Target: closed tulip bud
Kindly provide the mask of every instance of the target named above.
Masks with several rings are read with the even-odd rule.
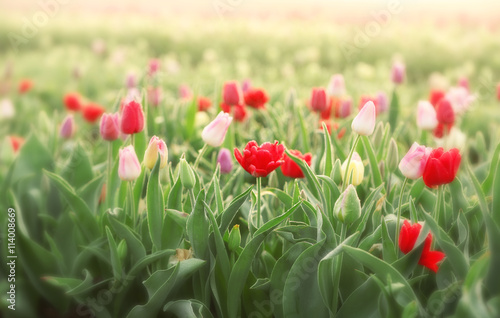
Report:
[[[450,125],[454,124],[455,118],[455,113],[451,104],[445,97],[438,102],[436,109],[437,118],[438,122],[444,125]]]
[[[228,128],[231,123],[233,118],[226,113],[221,111],[215,119],[208,125],[203,129],[202,134],[202,138],[205,143],[214,147],[219,147],[223,142],[227,132]]]
[[[117,247],[118,256],[122,262],[124,261],[127,254],[127,250],[128,250],[126,241],[125,240],[121,240]]]
[[[420,178],[423,174],[430,153],[433,149],[422,146],[415,142],[411,147],[407,153],[402,159],[399,165],[399,168],[402,174],[406,177],[413,180]]]
[[[337,185],[341,183],[342,181],[341,163],[340,159],[336,159],[336,160],[333,167],[333,180]]]
[[[379,122],[379,123],[376,127],[375,131],[372,137],[372,141],[375,148],[377,148],[381,146],[382,141],[384,133],[384,124],[381,122]]]
[[[144,160],[145,166],[151,170],[153,169],[155,165],[157,160],[158,154],[160,154],[160,169],[166,167],[168,160],[168,150],[166,145],[164,141],[156,136],[153,136],[150,140],[149,144],[147,148],[144,156]]]
[[[160,61],[157,59],[151,59],[149,62],[149,66],[148,64],[149,69],[148,71],[150,76],[151,76],[155,75],[158,71],[160,67]]]
[[[242,92],[245,93],[249,91],[252,87],[251,82],[249,79],[244,79],[246,80],[243,80],[241,87],[242,88]]]
[[[233,167],[233,164],[230,150],[225,148],[221,148],[218,155],[217,159],[217,163],[220,165],[220,169],[221,173],[226,174],[231,172]]]
[[[60,136],[65,139],[68,139],[72,137],[75,131],[75,126],[74,119],[73,115],[68,115],[64,120],[61,126],[60,131]]]
[[[237,223],[232,229],[229,235],[228,242],[228,246],[229,250],[235,252],[239,249],[241,241],[241,235],[240,231],[239,226]]]
[[[180,85],[179,88],[179,95],[180,99],[184,100],[188,100],[192,98],[193,96],[193,94],[189,86],[185,85]]]
[[[352,99],[349,97],[342,99],[339,106],[338,117],[341,118],[346,118],[350,116],[352,109]]]
[[[189,164],[185,159],[186,158],[181,158],[180,161],[180,176],[182,185],[187,189],[192,189],[196,183],[196,178],[193,170]]]
[[[361,215],[361,206],[360,201],[355,188],[353,185],[349,185],[343,193],[339,197],[335,203],[333,212],[334,216],[341,222],[349,225],[356,221]]]
[[[405,66],[403,63],[399,62],[395,62],[392,67],[392,80],[394,84],[399,84],[403,83],[405,76]]]
[[[328,101],[327,96],[325,89],[321,88],[313,88],[312,92],[311,93],[311,97],[310,104],[313,111],[317,112],[321,112],[327,109],[328,105]]]
[[[344,78],[342,74],[334,74],[331,78],[327,88],[328,95],[333,96],[339,97],[344,95],[346,91]]]
[[[433,130],[437,127],[438,123],[437,116],[435,109],[430,102],[426,101],[419,101],[417,111],[417,125],[420,129],[425,130]]]
[[[386,162],[388,171],[392,172],[397,168],[399,160],[398,148],[396,142],[392,137],[389,144],[389,147],[386,158]]]
[[[137,82],[135,74],[131,73],[130,72],[127,76],[126,81],[126,86],[128,89],[135,88],[137,86]]]
[[[117,140],[120,135],[120,124],[119,115],[120,114],[117,113],[113,114],[103,114],[100,125],[100,133],[103,139],[109,141]]]
[[[354,119],[351,126],[352,130],[358,134],[366,136],[370,135],[374,132],[376,117],[376,111],[374,103],[372,101],[368,101],[362,108]]]
[[[239,85],[236,81],[229,81],[224,84],[223,91],[223,102],[227,105],[233,106],[234,105],[239,105],[243,103],[243,95],[241,89]]]
[[[141,167],[138,158],[132,145],[130,145],[120,150],[119,155],[119,161],[118,174],[121,180],[126,181],[133,181],[138,178],[141,173]]]
[[[385,92],[378,92],[376,96],[377,103],[376,110],[377,115],[387,111],[389,106],[389,103],[388,98]]]
[[[144,114],[141,105],[135,101],[131,101],[124,106],[121,121],[121,129],[124,134],[134,134],[138,133],[142,131],[144,127]]]
[[[354,152],[350,161],[348,170],[347,175],[347,179],[351,182],[346,182],[355,186],[359,185],[363,181],[364,175],[364,166],[362,161],[358,153]],[[344,178],[347,167],[347,160],[341,165],[341,171],[342,181],[345,182]]]

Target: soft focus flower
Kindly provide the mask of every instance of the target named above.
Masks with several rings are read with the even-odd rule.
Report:
[[[475,100],[475,96],[470,94],[466,88],[462,87],[451,87],[445,97],[445,99],[449,101],[455,113],[459,115],[464,113],[469,107],[471,103]]]
[[[233,167],[233,164],[230,150],[226,148],[221,148],[218,155],[217,159],[217,163],[220,165],[220,169],[221,173],[226,174],[231,172]]]
[[[360,156],[357,152],[354,152],[352,156],[351,160],[349,164],[349,168],[347,173],[347,177],[350,182],[349,183],[355,186],[359,185],[363,181],[364,175],[364,166]],[[341,167],[341,171],[342,181],[345,182],[344,178],[347,167],[347,158],[343,163]]]
[[[497,85],[497,100],[499,100],[500,102],[500,83],[498,84]]]
[[[443,138],[444,136],[449,134],[453,125],[447,125],[440,123],[438,123],[438,124],[435,129],[434,128],[433,135],[437,138]]]
[[[398,239],[399,245],[400,250],[405,254],[409,253],[414,247],[420,233],[422,226],[418,223],[411,225],[406,219],[403,225]],[[432,235],[429,233],[424,242],[424,246],[418,263],[422,265],[437,273],[438,267],[437,263],[441,261],[445,257],[444,253],[437,251],[432,251],[430,250],[432,242]]]
[[[407,153],[402,159],[399,164],[399,168],[402,174],[406,177],[413,180],[420,178],[423,174],[427,161],[432,149],[424,146],[419,145],[415,141]]]
[[[374,130],[375,126],[376,116],[376,111],[374,103],[372,101],[368,101],[364,106],[359,112],[352,122],[351,127],[353,131],[360,135],[368,136],[372,134]]]
[[[343,98],[340,103],[338,110],[338,112],[336,112],[336,117],[341,118],[346,118],[350,116],[351,115],[352,107],[352,99],[349,97],[345,98]]]
[[[441,185],[450,183],[454,180],[461,162],[461,156],[458,149],[454,148],[445,152],[442,147],[432,150],[427,161],[423,174],[423,182],[429,187],[435,187]]]
[[[15,115],[15,109],[13,104],[11,100],[9,99],[3,99],[1,100],[0,101],[0,120],[5,119],[9,119],[14,117]]]
[[[153,169],[155,165],[157,160],[158,154],[160,154],[160,169],[166,167],[168,160],[168,150],[166,145],[164,141],[156,136],[153,136],[150,140],[149,144],[145,152],[144,158],[144,162],[146,167],[151,170]]]
[[[236,159],[244,169],[254,177],[266,177],[266,176],[284,163],[283,157],[284,151],[284,146],[278,143],[278,140],[273,144],[266,142],[260,146],[254,141],[249,141],[245,148],[242,155],[238,148],[234,148],[234,154]]]
[[[239,85],[236,81],[230,81],[225,83],[224,82],[223,91],[223,103],[230,106],[239,105],[243,104],[243,97],[241,89]]]
[[[461,150],[465,148],[466,139],[466,135],[456,127],[452,127],[447,134],[445,138],[439,138],[435,139],[436,145],[439,147],[443,147],[445,151],[446,150],[453,148],[457,148],[457,149]]]
[[[226,113],[232,114],[235,121],[239,122],[243,122],[245,121],[247,117],[247,113],[246,108],[244,105],[235,105],[231,106],[222,102],[220,105],[222,111]]]
[[[81,97],[78,93],[70,92],[72,93],[68,93],[63,97],[63,101],[66,108],[67,109],[71,111],[78,111],[82,108],[81,101]]]
[[[376,107],[376,114],[378,115],[382,113],[387,111],[389,106],[389,101],[386,93],[384,92],[378,92],[376,96],[376,98],[377,102],[375,103]]]
[[[360,201],[355,188],[351,183],[346,189],[339,197],[335,203],[333,211],[333,215],[341,222],[349,225],[356,221],[361,215],[361,206]]]
[[[442,98],[438,103],[436,107],[436,117],[439,123],[446,125],[453,125],[455,121],[455,113],[450,102],[446,98]]]
[[[120,125],[119,116],[118,112],[113,114],[103,114],[100,125],[100,133],[103,139],[109,141],[111,141],[115,140],[119,137],[120,133]]]
[[[328,105],[327,95],[325,89],[321,88],[313,88],[311,94],[310,105],[313,111],[317,112],[321,112],[327,109]]]
[[[31,90],[33,86],[33,82],[29,79],[23,79],[19,82],[18,91],[21,94],[27,93],[30,89]]]
[[[181,100],[188,100],[192,98],[193,96],[193,94],[189,86],[184,84],[179,86],[179,96]]]
[[[65,139],[68,139],[72,137],[75,131],[75,126],[74,119],[73,115],[69,114],[71,115],[67,115],[65,119],[64,119],[60,129],[60,136]]]
[[[470,90],[470,88],[468,78],[464,77],[460,77],[458,81],[458,86],[461,87],[462,87],[467,90],[468,93]]]
[[[135,88],[137,86],[137,82],[136,75],[133,73],[129,73],[126,78],[126,85],[127,89]]]
[[[296,163],[285,153],[284,156],[284,162],[281,168],[282,173],[286,176],[292,178],[303,178],[304,174],[298,164]],[[302,154],[299,150],[290,150],[290,153],[299,158],[303,160],[307,165],[311,166],[312,157],[311,153]]]
[[[198,111],[206,111],[210,108],[212,104],[211,100],[208,97],[200,96],[197,99]]]
[[[131,145],[119,150],[119,161],[118,174],[121,180],[126,181],[132,181],[138,178],[141,173],[141,167],[138,158],[132,145]]]
[[[97,121],[101,116],[104,113],[105,109],[101,106],[95,103],[90,102],[82,108],[82,115],[85,120],[90,123],[93,123]]]
[[[205,143],[214,147],[219,147],[223,142],[227,132],[228,128],[231,123],[233,118],[229,116],[230,115],[221,111],[215,119],[207,126],[203,129],[202,134],[202,138]]]
[[[445,97],[445,93],[443,90],[439,90],[436,89],[432,90],[431,91],[429,97],[429,101],[435,108],[441,99]]]
[[[148,68],[148,72],[150,76],[152,76],[156,74],[159,70],[160,66],[160,61],[157,59],[152,59],[149,61]]]
[[[430,102],[426,101],[419,101],[417,111],[417,125],[420,129],[425,130],[433,130],[437,127],[438,123],[436,111]]]
[[[132,101],[124,106],[121,121],[121,131],[125,134],[133,134],[138,133],[142,131],[144,127],[144,114],[141,105],[134,101]]]
[[[370,100],[375,106],[376,111],[378,107],[378,105],[377,107],[378,102],[377,98],[372,96],[366,95],[362,95],[360,99],[360,101],[358,106],[358,110],[361,110]]]
[[[265,105],[269,99],[269,98],[266,92],[262,89],[256,88],[252,88],[247,91],[244,95],[244,100],[246,105],[257,109],[261,108],[265,108]]]
[[[252,87],[251,82],[249,79],[244,79],[246,80],[243,80],[241,87],[242,88],[242,92],[245,93],[249,91]]]
[[[162,92],[160,87],[148,87],[147,92],[148,102],[151,106],[156,107],[160,104],[162,97]]]
[[[22,145],[23,145],[25,141],[24,138],[17,136],[9,136],[9,138],[12,148],[15,154],[16,153],[17,153]]]
[[[392,67],[391,77],[394,84],[400,84],[404,81],[405,75],[405,64],[404,64],[401,62],[395,62]]]
[[[344,95],[346,91],[344,78],[342,74],[333,74],[327,87],[327,89],[328,95],[331,96],[340,97]]]
[[[330,119],[332,111],[336,111],[337,104],[341,101],[337,98],[335,97],[331,97],[327,100],[329,101],[326,109],[321,112],[320,113],[320,118],[324,120],[326,120]]]

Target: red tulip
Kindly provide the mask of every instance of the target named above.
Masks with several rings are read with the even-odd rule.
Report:
[[[399,243],[400,250],[405,254],[409,253],[413,249],[416,242],[420,233],[422,226],[418,223],[411,225],[406,219],[403,225],[398,239]],[[437,273],[438,267],[437,263],[441,261],[445,257],[444,253],[437,251],[432,251],[430,250],[432,242],[432,235],[429,233],[424,242],[424,246],[418,263],[422,265]]]
[[[278,143],[278,140],[273,144],[268,142],[264,143],[260,146],[254,141],[249,141],[245,148],[242,155],[238,148],[234,148],[234,154],[236,159],[244,169],[254,177],[265,177],[284,163],[283,157],[284,153],[284,146]]]
[[[101,106],[95,103],[90,103],[88,104],[82,108],[82,115],[85,120],[90,123],[93,123],[97,121],[105,111],[105,109]]]
[[[444,135],[448,135],[450,132],[453,125],[445,125],[441,123],[438,123],[438,124],[434,130],[433,133],[436,138],[443,138]]]
[[[27,79],[24,79],[20,81],[18,88],[19,93],[22,94],[26,93],[27,92],[33,87],[33,83],[31,80]]]
[[[24,138],[17,136],[9,136],[10,141],[12,148],[15,154],[16,153],[17,153],[22,145],[23,145],[25,141]]]
[[[239,85],[236,81],[225,82],[223,89],[223,103],[224,103],[231,106],[235,105],[239,105],[243,103],[243,98],[241,89]]]
[[[423,175],[423,182],[429,187],[435,187],[439,185],[451,183],[454,179],[457,173],[461,160],[461,156],[458,149],[454,148],[445,152],[442,147],[435,149],[430,153]]]
[[[325,89],[321,88],[313,88],[311,94],[310,105],[313,111],[317,112],[321,112],[325,111],[328,107],[328,103],[327,96]]]
[[[265,108],[265,105],[269,99],[268,95],[266,93],[263,89],[253,88],[247,91],[244,95],[244,100],[246,105],[257,109],[261,108]]]
[[[239,122],[243,122],[245,121],[247,117],[247,113],[246,108],[244,105],[235,105],[231,106],[222,102],[220,105],[222,111],[231,115],[232,115],[234,120]]]
[[[447,99],[443,98],[438,103],[436,107],[436,116],[439,123],[446,125],[451,125],[454,123],[455,119],[455,114],[453,108],[451,104]]]
[[[445,96],[445,92],[441,90],[431,90],[429,98],[429,102],[435,107],[436,107],[439,101]]]
[[[144,114],[141,105],[135,101],[131,101],[124,106],[121,121],[121,129],[124,134],[133,134],[138,133],[142,131],[144,127]]]
[[[198,107],[198,111],[206,111],[210,108],[212,104],[211,100],[207,97],[201,96],[199,96],[197,100]]]
[[[282,173],[286,176],[292,178],[303,178],[304,174],[298,164],[293,161],[286,153],[284,156],[284,162],[281,168]],[[305,161],[307,165],[311,166],[312,157],[311,153],[302,154],[299,150],[289,150],[294,156],[298,157],[304,161]]]
[[[81,108],[82,107],[81,102],[81,98],[79,94],[77,93],[67,93],[63,98],[64,103],[66,108],[71,111],[79,111]]]

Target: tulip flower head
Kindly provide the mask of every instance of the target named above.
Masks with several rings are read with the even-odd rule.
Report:
[[[248,114],[245,106],[243,105],[233,105],[233,106],[226,104],[223,101],[220,105],[221,109],[224,113],[232,114],[233,117],[235,121],[240,122],[244,122],[247,118]]]
[[[364,166],[360,156],[357,152],[354,152],[351,159],[347,173],[347,178],[350,182],[346,182],[355,186],[356,186],[362,183],[364,176]],[[347,160],[342,163],[341,170],[342,181],[345,182],[344,177],[346,172],[347,166]]]
[[[472,96],[467,89],[463,87],[451,87],[444,98],[450,102],[455,114],[460,115],[466,112],[467,110],[476,98],[473,94]]]
[[[144,114],[141,106],[138,102],[134,101],[130,101],[129,103],[124,106],[121,121],[121,131],[125,134],[134,134],[138,133],[142,131],[144,127]]]
[[[135,88],[137,85],[137,79],[135,74],[133,73],[129,73],[126,78],[126,86],[128,89]]]
[[[212,104],[211,100],[207,97],[201,96],[199,96],[197,100],[198,110],[199,111],[208,111]]]
[[[376,114],[378,115],[387,111],[389,106],[389,101],[386,93],[384,92],[378,92],[376,96],[376,98],[377,102],[375,103],[376,107]]]
[[[429,102],[435,107],[436,107],[440,100],[444,98],[445,96],[445,92],[441,90],[437,90],[431,90],[429,98]]]
[[[405,76],[406,69],[405,65],[401,62],[395,62],[392,67],[392,82],[395,84],[402,84],[404,80]]]
[[[138,158],[132,145],[131,145],[119,150],[119,161],[118,174],[121,180],[126,181],[133,181],[137,179],[141,173],[141,167]]]
[[[82,108],[82,115],[85,120],[90,123],[95,123],[101,116],[105,111],[103,107],[98,104],[94,103],[89,103]]]
[[[277,141],[273,144],[268,142],[264,143],[260,146],[254,141],[249,141],[242,154],[236,147],[234,150],[234,154],[236,159],[243,168],[254,177],[265,177],[284,163],[283,154],[284,156],[284,146],[278,143]]]
[[[454,148],[446,152],[441,148],[433,149],[430,154],[422,176],[425,184],[429,187],[436,187],[440,185],[451,183],[454,179],[457,173],[461,160],[461,156],[458,149]]]
[[[249,79],[245,79],[245,81],[244,79],[241,85],[242,91],[244,93],[245,93],[249,91],[252,87],[251,82]]]
[[[327,109],[328,105],[328,101],[327,96],[325,89],[321,88],[313,88],[312,92],[311,93],[310,105],[313,111],[317,112],[321,112]]]
[[[164,141],[156,136],[153,136],[150,140],[149,144],[146,150],[144,157],[144,162],[146,167],[151,170],[153,169],[155,165],[157,160],[158,154],[160,154],[160,169],[164,168],[167,164],[168,160],[168,150],[166,145]]]
[[[374,131],[375,127],[376,115],[376,111],[374,103],[372,101],[368,101],[359,112],[358,115],[354,119],[351,125],[352,130],[358,134],[366,136],[371,135]]]
[[[426,101],[419,101],[417,111],[417,125],[420,129],[425,130],[433,130],[437,127],[438,123],[436,111],[430,102]]]
[[[24,138],[17,136],[9,136],[10,143],[14,153],[17,153],[23,144],[24,144],[25,140]]]
[[[243,97],[241,89],[239,85],[236,81],[229,81],[224,84],[223,89],[223,103],[230,106],[239,105],[243,104]]]
[[[227,132],[228,128],[231,123],[233,118],[229,116],[230,115],[221,111],[215,119],[207,126],[203,129],[202,134],[202,138],[205,143],[214,147],[219,147],[223,142]]]
[[[252,88],[247,91],[244,95],[244,100],[246,105],[250,107],[258,109],[261,108],[261,109],[265,108],[265,104],[268,102],[269,98],[266,92],[262,89],[256,88]]]
[[[119,115],[120,114],[117,113],[113,114],[103,114],[100,125],[100,132],[101,136],[104,140],[111,141],[118,139],[120,135],[120,124]]]
[[[329,96],[341,97],[341,96],[345,95],[346,90],[344,78],[342,74],[333,74],[331,78],[329,83],[327,87],[327,92]]]
[[[154,75],[159,71],[160,67],[160,60],[158,59],[151,59],[149,62],[148,68],[148,72],[150,76],[152,76]]]
[[[282,173],[286,176],[292,178],[304,178],[304,174],[298,164],[296,163],[285,153],[284,156],[284,162],[281,168]],[[298,150],[290,150],[291,154],[303,160],[307,165],[311,166],[312,157],[311,153],[307,153],[303,154]]]
[[[60,129],[60,136],[65,139],[68,139],[72,137],[75,131],[75,126],[74,119],[73,115],[67,115],[65,119],[64,119]]]
[[[29,79],[24,79],[19,82],[18,90],[19,94],[24,94],[31,90],[33,86],[33,82]]]
[[[420,178],[422,176],[427,163],[428,158],[432,150],[433,149],[423,146],[422,146],[415,142],[411,147],[407,153],[402,159],[399,164],[399,168],[402,174],[406,177],[413,180]]]
[[[81,96],[77,93],[68,93],[64,96],[63,101],[65,106],[68,110],[73,111],[78,111],[82,108],[81,101]]]
[[[181,100],[188,100],[192,98],[193,97],[193,93],[188,85],[180,85],[179,88],[179,96]]]
[[[221,173],[226,174],[231,172],[233,167],[233,164],[230,150],[226,148],[221,148],[218,155],[217,159],[217,163],[220,165],[220,169]]]
[[[355,188],[351,183],[346,189],[339,197],[335,203],[333,211],[333,215],[340,221],[348,225],[353,223],[360,217],[361,213],[361,206],[360,201]]]
[[[336,117],[341,118],[345,118],[349,117],[352,111],[352,99],[349,97],[342,99],[339,106],[338,111],[336,114]]]

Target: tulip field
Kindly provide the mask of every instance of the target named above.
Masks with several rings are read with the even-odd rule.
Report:
[[[212,23],[168,21],[163,29],[135,19],[122,29],[111,22],[96,24],[81,21],[81,29],[68,22],[53,21],[24,42],[16,21],[2,18],[0,60],[0,317],[124,317],[131,318],[154,317],[246,318],[273,317],[500,317],[500,68],[498,28],[471,31],[459,24],[390,27],[364,45],[357,44],[349,27],[267,22],[251,24],[229,19]]]

